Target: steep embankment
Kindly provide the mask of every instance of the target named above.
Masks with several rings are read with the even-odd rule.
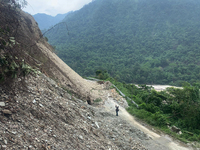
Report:
[[[162,150],[173,149],[177,150],[186,148],[178,146],[176,144],[171,147],[169,143],[174,143],[169,140],[145,129],[139,124],[127,113],[125,109],[120,106],[120,116],[115,116],[115,104],[126,102],[122,98],[115,93],[115,90],[107,90],[107,84],[100,85],[101,88],[97,89],[105,102],[100,105],[95,105],[91,106],[67,92],[67,91],[59,87],[56,82],[42,74],[33,76],[31,75],[27,76],[25,80],[18,78],[15,82],[13,90],[9,91],[5,87],[0,87],[1,100],[0,107],[1,112],[0,119],[0,144],[2,149],[78,149],[90,150],[97,149],[114,149],[116,150],[121,149],[134,150],[139,149],[143,150],[147,149],[152,150]],[[25,83],[27,85],[27,89],[22,88]],[[87,83],[93,85],[90,81]],[[113,98],[118,100],[114,102]]]
[[[0,107],[1,113],[0,118],[1,124],[0,129],[0,144],[2,149],[78,149],[120,149],[104,134],[107,132],[103,132],[97,127],[102,125],[95,121],[95,109],[91,108],[81,100],[78,99],[68,93],[57,85],[56,82],[42,74],[34,76],[30,75],[24,80],[27,85],[27,89],[23,88],[24,81],[19,78],[14,82],[17,86],[11,91],[9,91],[3,87],[0,88],[1,100]]]
[[[28,14],[18,10],[14,19],[18,20],[19,24],[19,25],[15,27],[15,29],[16,33],[12,36],[15,36],[15,40],[19,43],[20,47],[20,52],[24,55],[22,56],[24,60],[24,61],[34,68],[37,68],[48,76],[56,80],[60,85],[74,93],[75,93],[86,100],[93,100],[97,98],[95,93],[92,92],[92,88],[93,88],[98,85],[93,85],[89,84],[80,76],[67,65],[53,52],[54,50],[47,42],[42,36],[42,34],[40,30],[39,29],[37,24],[32,16]],[[1,23],[4,24],[14,22],[12,19],[13,17],[9,16],[9,13],[3,12],[7,10],[5,9],[6,10],[2,11],[0,15],[4,17],[5,19],[4,21],[2,18]],[[0,7],[4,8],[4,6]]]
[[[55,78],[56,78],[60,81],[63,86],[67,86],[66,85],[71,88],[74,92],[87,99],[93,100],[97,98],[98,98],[98,96],[93,90],[93,88],[98,88],[96,83],[90,83],[90,84],[79,75],[67,65],[54,53],[47,48],[43,43],[39,42],[38,41],[37,45],[41,50],[52,62],[56,67],[58,73],[54,73]]]

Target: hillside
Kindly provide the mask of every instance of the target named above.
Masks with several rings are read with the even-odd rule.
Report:
[[[57,149],[82,149],[87,150],[100,149],[104,150],[112,149],[116,150],[121,149],[135,150],[139,149],[144,150],[165,150],[170,149],[183,150],[192,149],[187,146],[186,147],[177,142],[173,142],[171,138],[156,134],[136,122],[126,111],[122,106],[127,106],[125,99],[120,96],[111,86],[108,81],[102,84],[85,80],[70,68],[59,58],[53,52],[52,48],[41,35],[41,32],[32,16],[23,12],[13,2],[11,6],[4,3],[0,3],[0,14],[1,18],[0,31],[0,61],[0,115],[0,149],[6,150],[15,149],[28,149],[33,150],[38,149],[42,150]],[[118,117],[115,116],[115,105],[120,105],[120,112]],[[88,105],[87,100],[91,100],[92,105]],[[94,101],[101,98],[101,102]],[[7,31],[8,34],[3,34]]]
[[[69,93],[65,90],[59,87],[57,83],[43,74],[34,76],[30,75],[26,77],[25,81],[28,86],[27,90],[17,87],[13,88],[14,94],[3,87],[0,87],[1,101],[0,107],[1,111],[0,120],[1,120],[0,133],[1,136],[0,145],[2,149],[63,149],[73,149],[90,150],[97,149],[108,150],[106,149],[123,150],[169,150],[189,150],[189,147],[182,146],[177,142],[173,142],[171,138],[165,135],[159,135],[147,129],[144,124],[142,125],[138,124],[126,111],[120,104],[120,110],[119,117],[115,116],[114,108],[117,103],[119,106],[119,101],[115,101],[112,99],[116,99],[117,93],[113,93],[113,90],[105,91],[105,85],[101,86],[98,90],[102,90],[102,95],[104,95],[105,104],[101,105],[88,105],[83,100],[76,98],[76,96]],[[15,85],[23,87],[23,83],[19,77],[15,84]],[[1,105],[5,102],[5,106]],[[122,99],[119,95],[118,98]]]
[[[38,25],[40,29],[41,30],[45,30],[46,28],[46,30],[58,23],[62,21],[66,16],[68,13],[64,14],[59,14],[55,16],[54,17],[46,14],[39,13],[32,16],[34,17],[34,18],[38,24]]]
[[[200,70],[199,63],[200,57],[199,53],[200,49],[199,40],[199,27],[200,23],[198,17],[200,14],[200,2],[195,0],[142,0],[138,1],[126,0],[97,0],[85,6],[80,10],[72,13],[65,18],[69,31],[69,35],[65,26],[59,26],[47,34],[50,43],[55,46],[59,57],[66,63],[82,76],[90,76],[94,75],[96,70],[107,70],[110,75],[121,81],[132,82],[139,84],[161,84],[180,85],[183,81],[187,81],[191,83],[195,82],[199,80]]]

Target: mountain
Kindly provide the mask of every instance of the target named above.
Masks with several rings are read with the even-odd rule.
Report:
[[[62,14],[58,14],[54,17],[43,13],[39,13],[32,16],[34,17],[34,18],[38,24],[39,28],[42,30],[48,29],[52,26],[53,26],[63,20],[68,13]]]
[[[106,150],[111,149],[115,150],[128,149],[158,150],[175,149],[193,149],[188,145],[178,144],[169,137],[164,134],[160,135],[147,128],[153,128],[144,123],[140,124],[126,111],[127,105],[126,98],[118,94],[119,89],[110,82],[103,82],[89,81],[84,79],[75,72],[56,55],[53,49],[42,35],[37,23],[31,15],[20,10],[20,5],[15,0],[0,2],[0,81],[0,149],[35,149],[39,150],[56,149],[65,149],[69,150],[80,149],[88,150],[91,149]],[[181,139],[185,136],[194,141],[199,141],[199,105],[198,107],[199,93],[199,89],[189,86],[185,91],[178,91],[174,90],[168,93],[172,98],[168,98],[165,93],[159,94],[154,91],[150,94],[150,89],[143,85],[139,88],[133,85],[127,85],[117,82],[115,82],[120,89],[123,87],[128,95],[129,91],[133,97],[137,98],[142,104],[140,109],[131,110],[133,107],[133,103],[129,101],[131,113],[138,112],[142,116],[140,112],[145,112],[145,116],[151,117],[151,123],[161,122],[162,128],[169,125],[165,117],[154,103],[160,105],[162,101],[166,103],[162,108],[167,113],[167,117],[174,118],[176,122],[191,129],[195,127],[195,134],[184,131],[183,135],[180,135]],[[144,93],[143,98],[147,99],[146,95],[149,95],[146,107],[150,111],[156,114],[146,113],[144,109],[145,104],[139,96]],[[182,115],[178,113],[180,118],[188,117],[184,120],[177,120],[176,110],[181,110]],[[119,116],[115,116],[115,105],[120,106]],[[181,101],[180,105],[173,98],[176,98]],[[168,114],[172,111],[172,117]],[[192,143],[191,145],[197,147]]]
[[[35,149],[39,150],[56,149],[68,149],[66,150],[83,149],[85,150],[90,149],[113,149],[117,150],[124,149],[142,149],[159,150],[163,148],[167,149],[167,145],[160,144],[155,140],[151,138],[132,125],[133,119],[129,121],[124,120],[124,116],[129,116],[125,109],[120,108],[124,114],[120,113],[118,117],[113,114],[114,108],[110,109],[112,106],[101,106],[105,100],[118,104],[111,99],[117,98],[120,105],[127,102],[113,89],[111,93],[109,84],[101,85],[96,82],[89,82],[81,77],[70,68],[59,58],[53,53],[53,49],[42,36],[37,24],[32,16],[18,9],[19,5],[14,1],[2,1],[0,5],[1,28],[0,33],[0,110],[0,149]],[[85,102],[90,100],[91,104],[95,104],[95,97],[102,100],[95,105],[89,105]],[[106,86],[108,90],[105,90]]]
[[[200,76],[200,29],[199,30],[200,22],[198,17],[200,14],[200,1],[192,0],[108,0],[95,0],[81,9],[66,16],[64,20],[68,26],[68,30],[62,25],[58,27],[46,34],[50,43],[55,46],[59,57],[63,60],[78,73],[83,76],[93,76],[96,70],[107,70],[110,75],[121,81],[143,84],[164,84],[179,85],[186,80],[191,83],[199,80]]]
[[[89,98],[92,102],[95,97],[92,97],[94,88],[98,87],[97,83],[88,82],[78,75],[53,53],[53,49],[42,36],[37,24],[32,16],[20,10],[16,4],[16,1],[6,1],[0,3],[1,30],[0,31],[0,107],[0,149],[89,149],[108,149],[110,148],[118,150],[117,144],[128,149],[137,144],[133,139],[131,144],[127,143],[133,134],[127,134],[128,140],[122,140],[115,144],[110,140],[106,134],[117,128],[114,124],[118,125],[118,118],[108,117],[112,120],[113,125],[108,123],[108,120],[103,121],[107,124],[100,123],[104,118],[98,110],[85,103]],[[124,135],[125,130],[129,130],[129,124],[125,123],[120,123],[125,127],[121,131],[120,127],[116,135],[120,137]],[[141,136],[145,142],[147,137],[144,133]],[[137,131],[140,135],[140,131],[132,127],[132,130]],[[94,113],[98,115],[94,118]],[[103,126],[108,127],[103,129]],[[52,78],[56,80],[55,82]]]

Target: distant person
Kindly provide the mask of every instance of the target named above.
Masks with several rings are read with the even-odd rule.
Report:
[[[115,106],[116,108],[116,116],[118,116],[119,106]]]
[[[87,102],[90,106],[92,104],[91,101],[90,97],[87,97]]]

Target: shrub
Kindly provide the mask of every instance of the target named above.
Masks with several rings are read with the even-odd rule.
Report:
[[[101,102],[103,100],[100,98],[98,98],[93,101],[95,102],[98,103],[96,102]]]
[[[165,116],[159,112],[156,112],[156,113],[152,115],[152,117],[155,121],[157,126],[162,126],[166,125],[167,120]]]
[[[160,111],[160,108],[151,103],[150,104],[146,104],[146,110],[152,113],[156,113],[156,112]]]
[[[146,107],[146,103],[143,103],[139,105],[139,108],[142,109],[146,109],[147,105]]]

